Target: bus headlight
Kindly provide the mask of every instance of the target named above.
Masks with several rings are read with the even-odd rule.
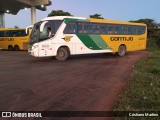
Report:
[[[38,46],[39,45],[35,45],[31,47],[34,49],[38,47]]]

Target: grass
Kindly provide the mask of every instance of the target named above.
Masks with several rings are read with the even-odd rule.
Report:
[[[152,55],[142,60],[135,65],[132,75],[131,79],[128,84],[124,91],[120,96],[120,98],[117,103],[115,107],[114,106],[114,111],[160,111],[160,49],[158,49],[154,47],[150,48],[147,49],[152,52]],[[160,119],[160,118],[156,117],[132,117],[120,118],[116,117],[118,118],[114,118],[114,120],[156,120]]]

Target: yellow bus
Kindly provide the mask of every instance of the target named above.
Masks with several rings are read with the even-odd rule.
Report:
[[[57,60],[65,60],[71,55],[81,54],[104,53],[118,53],[119,56],[123,56],[125,55],[127,51],[143,50],[146,48],[147,32],[147,27],[145,24],[139,23],[134,23],[121,21],[111,20],[98,19],[88,18],[75,17],[65,16],[56,16],[54,17],[48,17],[35,24],[31,33],[28,52],[29,52],[29,54],[36,57],[40,57],[55,56]],[[47,36],[49,35],[48,31],[49,31],[51,36]]]
[[[13,50],[17,51],[22,50],[27,50],[28,48],[29,37],[30,35],[31,29],[29,26],[28,30],[24,29],[26,28],[0,28],[0,48],[3,49],[13,51]],[[27,34],[26,31],[28,32]]]

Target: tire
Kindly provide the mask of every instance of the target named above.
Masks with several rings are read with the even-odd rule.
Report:
[[[57,52],[56,59],[60,61],[66,61],[64,60],[68,59],[69,55],[69,53],[67,49],[63,47],[59,48]]]
[[[19,51],[20,49],[21,48],[17,45],[15,45],[14,48],[15,51]]]
[[[121,45],[118,49],[118,53],[116,53],[120,56],[124,56],[126,53],[126,46],[125,45]]]
[[[14,49],[12,45],[9,45],[8,48],[9,51],[13,51]]]

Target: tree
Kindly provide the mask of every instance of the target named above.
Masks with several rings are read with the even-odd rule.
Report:
[[[156,46],[160,47],[160,24],[157,24],[153,19],[145,18],[146,19],[141,19],[133,21],[129,21],[132,22],[141,23],[145,23],[147,26],[147,34],[148,38],[149,38],[147,43],[149,46],[153,46],[153,44],[158,45]]]
[[[132,22],[141,23],[145,23],[147,25],[148,33],[148,37],[153,37],[157,36],[157,32],[156,28],[159,26],[153,19],[145,18],[146,19],[141,19],[133,21],[129,21]]]
[[[14,28],[19,28],[19,26],[14,26]]]
[[[69,12],[65,12],[62,10],[52,10],[51,13],[48,14],[48,17],[55,16],[72,16]]]
[[[90,18],[103,19],[105,18],[101,17],[101,14],[93,14],[95,15],[90,15]]]

